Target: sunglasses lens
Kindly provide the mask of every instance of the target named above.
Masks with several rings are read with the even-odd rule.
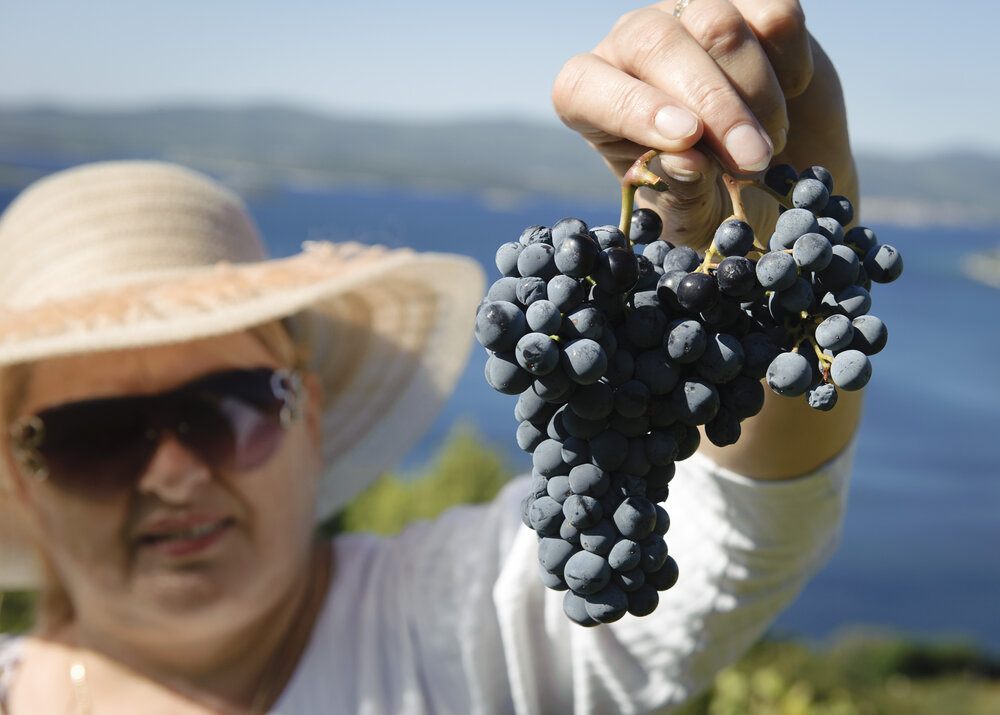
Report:
[[[150,437],[149,424],[140,398],[121,398],[77,403],[44,411],[38,414],[45,426],[45,438],[39,450],[47,466],[49,477],[59,488],[95,496],[105,496],[119,491],[131,484],[135,475],[141,473],[156,448],[157,440]]]
[[[281,419],[285,400],[274,392],[274,370],[256,369],[215,373],[159,396],[100,399],[65,405],[42,411],[38,415],[44,427],[44,437],[38,449],[46,464],[49,479],[60,488],[94,498],[99,498],[129,489],[145,469],[158,446],[163,429],[167,429],[188,449],[211,468],[226,471],[244,471],[258,466],[271,457],[280,444],[284,430]]]

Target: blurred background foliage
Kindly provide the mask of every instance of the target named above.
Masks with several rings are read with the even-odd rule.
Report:
[[[961,642],[911,640],[899,634],[863,631],[839,636],[824,646],[772,636],[765,637],[734,665],[721,671],[710,688],[684,705],[678,715],[995,715],[1000,712],[1000,660],[974,645]],[[343,512],[320,527],[325,536],[347,531],[370,531],[388,536],[412,521],[432,518],[454,505],[489,501],[510,478],[513,471],[499,450],[488,445],[472,427],[459,424],[428,464],[410,474],[385,474]],[[0,634],[30,629],[34,594],[23,592],[0,593]]]

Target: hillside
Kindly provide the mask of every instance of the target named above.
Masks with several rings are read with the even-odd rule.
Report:
[[[17,188],[54,168],[94,159],[121,157],[166,158],[214,173],[246,190],[281,185],[330,186],[351,184],[394,185],[423,190],[474,190],[513,200],[526,194],[550,194],[605,198],[617,188],[599,158],[573,132],[559,127],[511,121],[477,121],[413,124],[339,118],[282,106],[227,108],[175,106],[128,112],[82,112],[51,108],[0,109],[0,187]],[[984,225],[1000,218],[1000,203],[987,196],[993,178],[1000,175],[1000,157],[956,154],[908,159],[861,155],[859,162],[867,221],[933,225]]]

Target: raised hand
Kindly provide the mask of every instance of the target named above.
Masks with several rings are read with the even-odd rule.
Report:
[[[556,81],[552,95],[558,115],[598,150],[619,178],[648,147],[663,152],[652,167],[668,180],[670,191],[659,193],[641,190],[639,201],[655,208],[664,217],[666,238],[704,249],[717,225],[732,211],[729,197],[720,179],[721,169],[740,174],[761,172],[772,159],[803,167],[817,162],[831,169],[838,180],[838,191],[856,201],[856,180],[847,137],[845,114],[838,80],[831,64],[806,30],[803,12],[796,0],[692,0],[687,3],[664,2],[624,15],[594,51],[569,59]],[[744,197],[747,216],[762,235],[777,217],[773,203],[749,189]]]

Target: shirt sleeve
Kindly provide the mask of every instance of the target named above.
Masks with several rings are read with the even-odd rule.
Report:
[[[829,559],[838,544],[854,450],[853,441],[841,454],[812,473],[795,479],[775,482],[753,480],[723,468],[700,455],[680,463],[665,506],[672,519],[666,538],[671,555],[679,562],[680,578],[673,588],[661,594],[660,604],[652,615],[642,618],[628,616],[609,626],[586,628],[571,623],[561,611],[562,594],[541,587],[537,572],[537,536],[525,527],[517,532],[493,592],[515,711],[519,713],[559,712],[576,714],[668,712],[709,685],[718,671],[738,658],[796,596],[808,579]],[[499,497],[514,506],[525,486],[512,485]]]

